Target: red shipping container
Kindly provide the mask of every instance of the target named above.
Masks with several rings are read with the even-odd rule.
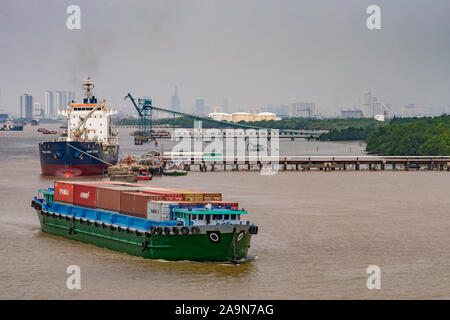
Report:
[[[121,213],[129,215],[137,216],[143,218],[147,218],[147,205],[148,201],[160,201],[164,200],[163,196],[159,195],[153,195],[145,193],[137,192],[121,192],[120,201],[120,209]]]
[[[92,207],[96,207],[96,188],[98,188],[94,185],[82,184],[74,184],[73,191],[73,203],[76,204],[84,206]]]
[[[54,201],[73,203],[74,195],[73,191],[74,187],[72,183],[68,182],[56,181],[54,183]]]
[[[113,188],[109,188],[106,186],[97,186],[96,193],[97,191],[96,198],[96,207],[102,209],[115,211],[119,212],[120,210],[120,206],[121,192],[123,192],[119,189]]]

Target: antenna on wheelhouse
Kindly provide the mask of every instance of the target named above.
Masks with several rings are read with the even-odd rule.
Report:
[[[83,87],[85,91],[86,98],[84,99],[84,103],[96,103],[93,101],[95,98],[96,97],[92,96],[92,89],[95,87],[94,82],[89,76],[87,79],[83,80]]]

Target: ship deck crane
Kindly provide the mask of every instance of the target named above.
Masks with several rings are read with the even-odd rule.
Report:
[[[88,119],[92,116],[94,112],[101,108],[101,107],[105,101],[105,99],[103,99],[83,118],[82,118],[80,122],[76,128],[72,131],[74,135],[77,139],[79,139],[84,135],[85,140],[86,138],[86,130],[84,127],[87,122]]]

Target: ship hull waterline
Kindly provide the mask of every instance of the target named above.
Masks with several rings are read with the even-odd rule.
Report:
[[[251,240],[251,233],[244,233],[238,242],[239,232],[221,233],[219,243],[212,243],[207,234],[150,235],[142,230],[138,236],[135,232],[129,232],[116,228],[112,230],[108,227],[103,227],[100,223],[96,226],[92,223],[81,222],[77,220],[68,219],[60,214],[53,215],[40,209],[36,209],[40,221],[42,232],[98,246],[140,257],[151,259],[160,259],[172,261],[178,261],[182,260],[208,262],[241,262],[246,260]]]
[[[76,165],[57,165],[41,164],[41,169],[42,175],[47,176],[54,176],[63,177],[68,175],[66,174],[70,174],[70,176],[88,176],[103,175],[104,171],[109,167],[106,165],[100,164],[94,165],[96,164]]]
[[[104,153],[102,144],[86,142],[45,142],[39,144],[41,171],[42,175],[47,176],[59,176],[63,177],[72,176],[87,176],[102,175],[110,164],[116,164],[118,160],[119,145],[114,146],[113,152]]]

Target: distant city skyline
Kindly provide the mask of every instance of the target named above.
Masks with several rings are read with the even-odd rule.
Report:
[[[329,1],[325,4],[319,1],[279,1],[259,0],[231,1],[150,1],[78,1],[82,18],[81,30],[68,30],[65,25],[67,3],[44,0],[33,2],[4,0],[0,6],[0,70],[1,106],[6,112],[18,114],[19,98],[26,91],[44,106],[43,94],[47,90],[62,88],[81,96],[81,81],[90,75],[96,82],[95,93],[122,112],[133,113],[132,108],[123,98],[129,91],[135,96],[151,96],[155,105],[169,109],[175,83],[178,87],[182,110],[193,111],[200,96],[210,108],[223,107],[225,96],[231,112],[249,108],[277,108],[300,101],[315,101],[317,114],[332,116],[359,104],[362,91],[372,91],[390,103],[393,112],[402,112],[406,104],[415,103],[416,110],[423,109],[426,113],[449,109],[450,101],[450,18],[450,2],[442,0],[433,1],[433,5],[423,1],[404,2],[383,0],[376,1],[381,8],[382,30],[368,30],[366,26],[366,8],[372,2],[364,0],[356,2]],[[23,50],[23,43],[34,50]]]
[[[363,92],[361,96],[359,105],[354,105],[351,107],[341,107],[332,115],[325,115],[317,111],[315,102],[296,101],[286,105],[281,103],[278,108],[271,105],[265,106],[229,107],[227,98],[224,99],[221,106],[213,107],[209,107],[203,98],[199,98],[195,99],[194,106],[189,105],[182,107],[180,103],[181,99],[178,93],[178,86],[174,86],[174,94],[170,96],[170,110],[178,111],[198,115],[205,116],[211,112],[223,112],[227,113],[240,112],[260,113],[261,112],[272,112],[278,116],[286,116],[290,118],[300,117],[309,118],[320,117],[363,118],[373,118],[377,116],[383,115],[387,117],[398,116],[408,117],[417,116],[429,116],[440,115],[444,113],[450,113],[450,106],[430,108],[417,107],[413,102],[400,107],[398,111],[393,113],[391,103],[381,101],[370,91]],[[44,93],[44,98],[42,103],[30,94],[24,94],[20,96],[19,108],[17,113],[12,112],[12,115],[21,118],[25,118],[29,120],[33,117],[37,118],[54,119],[58,119],[58,110],[63,110],[73,102],[82,102],[76,100],[76,94],[72,91],[64,91],[46,90]],[[120,110],[118,111],[129,116],[133,116],[133,110]],[[157,117],[164,117],[164,113],[158,112]],[[145,97],[151,99],[150,95]]]

